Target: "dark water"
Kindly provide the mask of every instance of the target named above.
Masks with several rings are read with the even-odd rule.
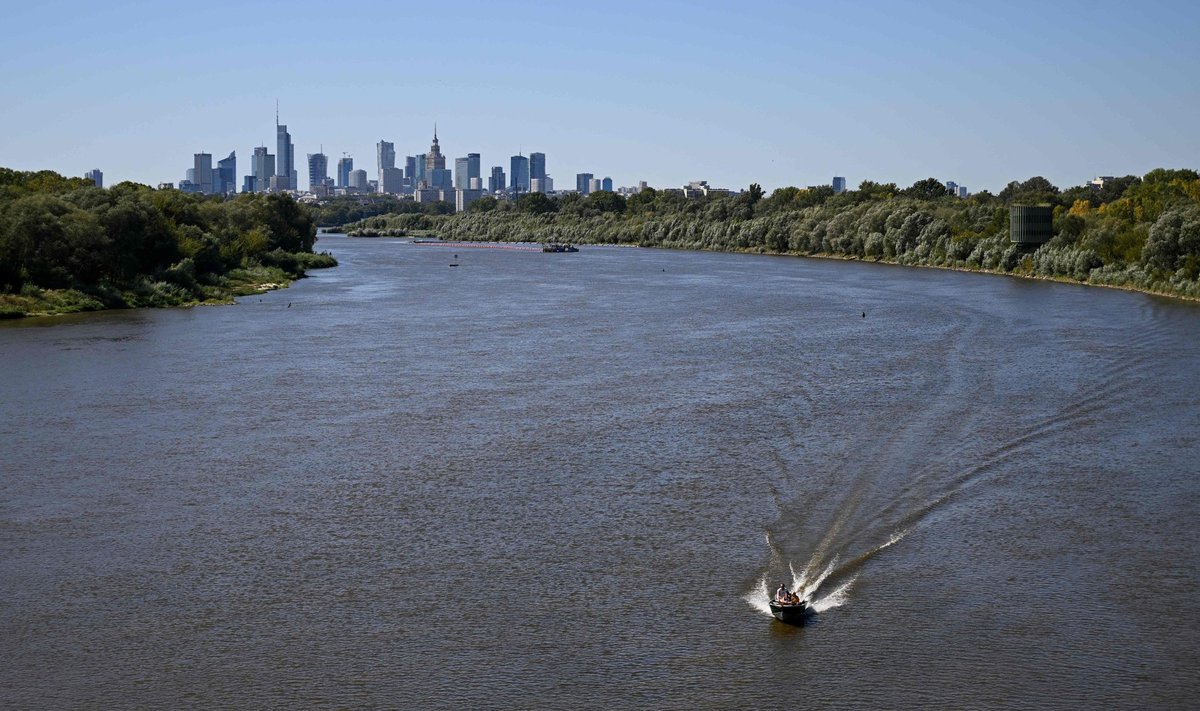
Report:
[[[1200,695],[1200,307],[1135,294],[938,271],[784,258],[597,248],[570,255],[423,246],[325,236],[343,266],[237,306],[116,313],[0,327],[0,706],[14,708],[280,707],[511,708],[1188,708]],[[762,586],[794,579],[791,567],[820,610],[803,629],[784,626],[762,613]]]

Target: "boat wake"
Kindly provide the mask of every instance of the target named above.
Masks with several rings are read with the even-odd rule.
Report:
[[[820,552],[815,553],[804,568],[798,572],[790,561],[787,566],[791,578],[788,587],[804,600],[814,612],[821,613],[849,603],[851,590],[856,580],[859,568],[874,556],[903,539],[907,534],[906,530],[893,533],[888,540],[851,559],[843,564],[837,556],[824,564]],[[773,616],[769,604],[772,597],[772,572],[768,570],[763,572],[755,587],[742,597],[754,609],[768,616]],[[838,583],[829,592],[818,595],[825,583],[831,581]],[[767,533],[767,542],[778,558],[779,552]]]

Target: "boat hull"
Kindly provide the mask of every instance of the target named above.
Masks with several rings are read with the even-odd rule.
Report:
[[[807,604],[803,602],[796,604],[781,604],[774,601],[770,601],[770,608],[773,615],[777,620],[786,624],[799,625],[803,624],[808,614],[809,609]]]

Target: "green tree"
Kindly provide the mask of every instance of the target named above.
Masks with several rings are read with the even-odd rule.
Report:
[[[526,193],[519,196],[516,202],[516,207],[519,212],[531,214],[546,214],[556,212],[560,206],[553,200],[543,193]]]

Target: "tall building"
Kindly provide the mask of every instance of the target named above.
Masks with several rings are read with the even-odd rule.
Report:
[[[465,157],[455,159],[455,166],[453,180],[455,189],[465,189],[469,188],[468,164],[468,159]]]
[[[605,191],[612,192],[613,190],[613,180],[609,177],[604,177],[601,182],[601,189]]]
[[[254,149],[252,172],[254,179],[254,190],[257,192],[265,192],[270,186],[271,177],[275,175],[275,156],[268,153],[265,145]]]
[[[836,176],[832,180],[832,189],[835,194],[846,192],[846,177]]]
[[[518,154],[510,158],[510,184],[513,191],[517,192],[528,191],[530,186],[529,162],[528,158]]]
[[[211,154],[201,152],[194,155],[194,162],[192,182],[198,187],[198,191],[203,194],[211,194],[213,191],[213,182],[212,159]]]
[[[430,150],[425,156],[425,180],[430,188],[439,189],[453,189],[453,184],[450,171],[446,169],[446,160],[441,152],[435,126],[433,139]]]
[[[948,181],[945,183],[947,190],[948,194],[952,195],[957,197],[958,193],[958,184],[954,181]]]
[[[580,194],[585,195],[589,194],[590,190],[590,182],[594,176],[590,173],[581,173],[576,175],[576,189]]]
[[[383,185],[383,171],[388,168],[395,168],[395,161],[396,155],[394,147],[394,143],[385,141],[381,139],[377,144],[377,174],[380,184]]]
[[[545,179],[547,176],[546,169],[545,154],[540,152],[532,152],[529,157],[529,167],[530,179]]]
[[[506,176],[501,166],[494,166],[491,170],[491,174],[488,180],[488,189],[489,193],[502,192],[506,190]]]
[[[426,165],[426,154],[419,154],[414,157],[414,173],[410,178],[410,185],[415,188],[420,186],[422,182],[427,182]]]
[[[307,155],[308,163],[308,184],[310,189],[324,184],[328,177],[328,157],[322,152]]]
[[[352,170],[349,176],[349,187],[360,191],[365,192],[368,188],[367,172],[362,169]]]
[[[92,180],[96,187],[103,188],[103,172],[99,169],[93,169],[85,174],[85,178]]]
[[[472,179],[478,180],[482,178],[481,171],[480,154],[476,153],[467,153],[467,185],[468,189],[472,188],[471,183]]]
[[[417,161],[416,156],[406,156],[405,163],[405,177],[411,186],[416,178],[417,169],[416,168]]]
[[[236,177],[236,152],[232,151],[227,157],[217,162],[217,168],[214,172],[214,192],[221,194],[233,194],[237,192]]]
[[[380,193],[399,194],[403,192],[403,187],[404,177],[402,169],[394,167],[389,167],[382,170],[380,180],[378,184]]]
[[[349,177],[350,173],[353,169],[353,159],[349,156],[346,155],[338,161],[337,168],[337,187],[344,188],[349,187]]]
[[[969,195],[969,192],[966,186],[959,185],[957,189],[957,197],[966,199]]]
[[[277,138],[276,171],[275,175],[277,179],[274,186],[278,190],[289,190],[297,187],[293,181],[293,176],[296,171],[294,161],[294,148],[290,134],[287,130],[287,126],[279,124],[277,108],[276,125]]]
[[[600,191],[602,188],[602,183],[601,179],[592,178],[588,182],[588,192],[589,194]]]

